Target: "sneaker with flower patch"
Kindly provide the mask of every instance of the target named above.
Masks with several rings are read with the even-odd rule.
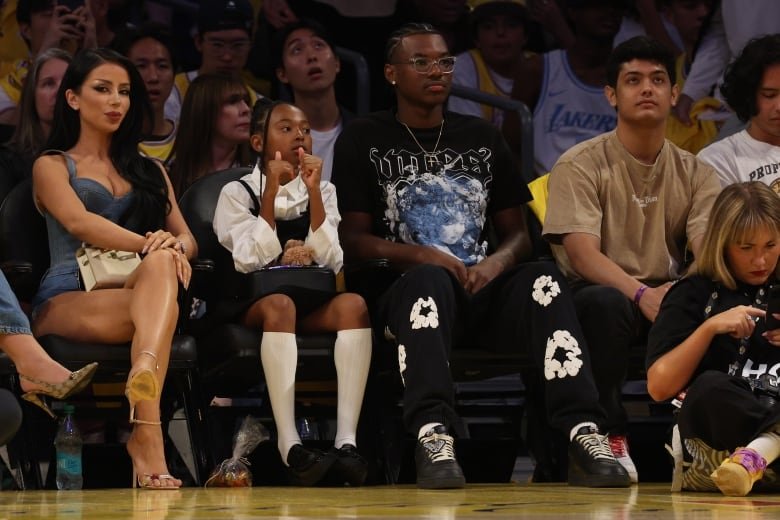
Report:
[[[629,454],[627,439],[625,435],[608,435],[610,449],[617,460],[626,470],[631,480],[631,483],[638,483],[638,473],[635,465]]]
[[[465,477],[455,457],[453,437],[448,434],[445,426],[439,425],[427,431],[418,441],[415,450],[415,458],[417,477],[417,486],[426,489],[441,489],[462,488],[465,484]]]
[[[578,430],[569,446],[568,481],[570,485],[590,487],[627,487],[631,485],[630,477],[625,469],[617,460],[611,451],[607,436],[600,434],[597,429],[590,426],[584,426]]]

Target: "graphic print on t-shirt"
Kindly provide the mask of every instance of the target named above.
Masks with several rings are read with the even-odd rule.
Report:
[[[377,148],[370,149],[370,160],[377,170],[383,197],[386,203],[386,209],[383,219],[388,240],[414,244],[428,245],[459,258],[466,265],[474,265],[486,257],[487,243],[482,238],[489,189],[492,179],[490,168],[491,150],[483,147],[459,153],[449,148],[430,154],[391,149],[381,156]]]

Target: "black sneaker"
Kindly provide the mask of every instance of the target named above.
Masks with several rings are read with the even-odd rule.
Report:
[[[337,450],[334,446],[329,453],[335,457],[335,461],[323,483],[329,486],[342,486],[346,484],[350,486],[360,486],[364,484],[368,474],[368,463],[358,452],[356,447],[350,444],[346,444]]]
[[[336,459],[335,455],[328,453],[327,454],[315,449],[308,449],[299,444],[295,444],[289,451],[287,458],[288,467],[287,468],[288,477],[292,485],[299,486],[313,486],[321,481],[325,475],[334,463]]]
[[[591,487],[627,487],[631,485],[631,481],[627,472],[612,453],[607,436],[599,434],[598,430],[592,427],[584,426],[578,430],[574,438],[570,443],[568,451],[569,455],[568,478],[569,485]]]
[[[421,488],[432,489],[463,488],[465,484],[465,479],[462,471],[455,457],[454,446],[454,439],[448,434],[445,426],[439,425],[426,432],[422,438],[418,440],[415,450],[415,456],[417,479],[417,486]]]

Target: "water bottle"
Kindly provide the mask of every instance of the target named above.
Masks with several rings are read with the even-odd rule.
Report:
[[[64,405],[65,416],[61,421],[54,442],[56,449],[56,482],[58,490],[81,490],[83,485],[82,468],[82,439],[79,431],[73,419],[74,407],[70,405]]]
[[[319,439],[319,430],[317,424],[313,421],[308,418],[297,418],[297,427],[300,439],[303,440],[315,440]]]

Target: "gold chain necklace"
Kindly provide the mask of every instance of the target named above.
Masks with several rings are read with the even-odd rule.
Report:
[[[428,152],[419,142],[407,124],[399,121],[405,128],[414,141],[424,154],[424,161],[429,170],[432,170],[434,166],[439,166],[440,162],[435,154],[438,152],[438,148],[443,131],[444,123],[444,117],[441,123],[437,140],[432,151]]]

